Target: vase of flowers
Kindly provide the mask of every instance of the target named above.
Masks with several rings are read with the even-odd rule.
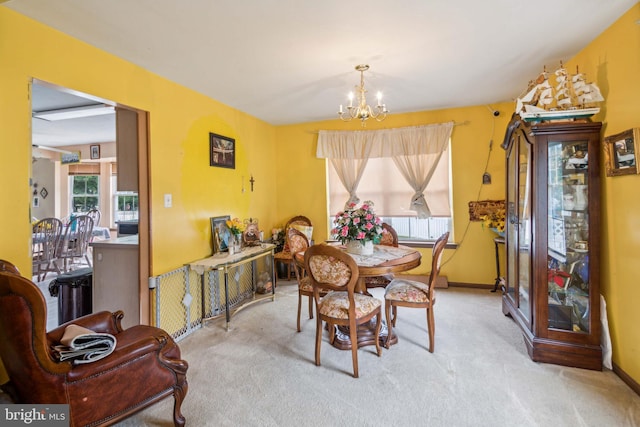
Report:
[[[228,228],[231,234],[229,242],[229,249],[232,254],[240,252],[241,249],[242,233],[245,229],[245,224],[237,218],[234,218],[226,221],[227,228]]]
[[[506,211],[502,208],[498,208],[492,212],[482,217],[482,221],[483,227],[487,227],[500,236],[504,237],[505,232],[506,216]]]
[[[346,246],[347,252],[364,255],[371,255],[373,252],[373,245],[379,243],[383,232],[381,217],[376,216],[373,210],[373,202],[369,201],[365,201],[360,207],[356,207],[356,203],[352,203],[343,211],[338,213],[334,219],[334,227],[331,231],[333,236]]]

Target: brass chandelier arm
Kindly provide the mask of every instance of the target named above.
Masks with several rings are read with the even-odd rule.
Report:
[[[384,120],[386,118],[388,111],[385,104],[382,103],[382,95],[379,91],[377,98],[377,105],[373,108],[366,103],[366,94],[367,92],[364,86],[364,71],[369,69],[369,65],[359,65],[354,68],[361,73],[360,85],[355,87],[357,99],[357,106],[353,106],[353,93],[349,93],[349,104],[344,112],[343,106],[340,105],[338,113],[339,118],[346,122],[355,119],[361,120],[362,126],[366,126],[366,120],[372,118],[379,122]]]

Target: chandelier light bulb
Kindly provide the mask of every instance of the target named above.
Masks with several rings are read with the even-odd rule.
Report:
[[[339,118],[344,121],[350,121],[355,118],[360,120],[363,127],[366,126],[366,120],[373,118],[380,122],[385,119],[388,112],[386,105],[382,103],[382,92],[377,92],[377,105],[373,108],[367,104],[366,97],[367,91],[364,86],[364,71],[368,71],[369,67],[367,64],[355,66],[355,70],[361,72],[360,85],[355,87],[356,93],[352,92],[349,93],[349,104],[345,112],[341,103],[338,113]],[[358,97],[357,98],[356,106],[353,105],[354,96]]]

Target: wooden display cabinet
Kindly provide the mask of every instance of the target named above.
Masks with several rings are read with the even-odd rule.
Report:
[[[509,124],[502,146],[506,151],[507,183],[506,284],[503,295],[503,313],[512,317],[522,330],[529,355],[535,361],[598,370],[602,369],[599,278],[600,240],[600,123],[582,121],[526,122],[516,115]]]

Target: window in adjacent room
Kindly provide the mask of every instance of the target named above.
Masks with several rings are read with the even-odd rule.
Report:
[[[119,191],[115,190],[117,187],[117,175],[113,174],[111,180],[113,198],[112,202],[114,223],[129,221],[139,221],[139,197],[137,192],[129,191]]]
[[[86,213],[92,209],[98,209],[99,201],[99,175],[70,175],[70,181],[71,195],[70,200],[72,213]]]

